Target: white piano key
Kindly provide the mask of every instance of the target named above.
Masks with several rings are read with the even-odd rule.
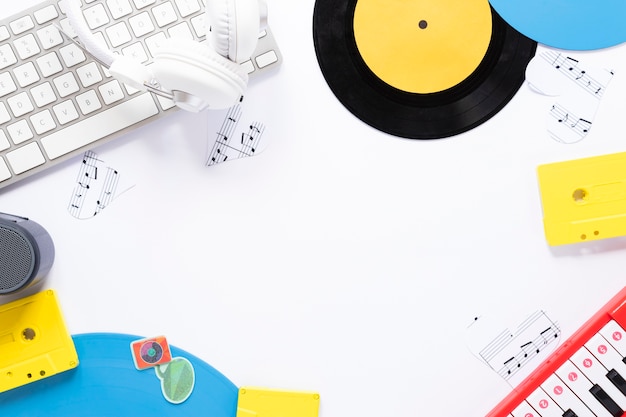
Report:
[[[616,322],[612,320],[600,330],[600,334],[620,353],[622,357],[626,357],[626,331]]]
[[[615,369],[622,377],[626,378],[626,363],[623,362],[623,356],[616,350],[613,347],[601,334],[597,334],[590,338],[589,340],[585,345],[603,365],[608,371]]]
[[[597,417],[612,417],[610,413],[597,401],[589,391],[593,385],[587,378],[572,362],[566,361],[555,373],[571,390],[578,398],[590,408]]]
[[[557,404],[564,412],[570,409],[579,417],[595,417],[594,413],[589,409],[557,375],[553,374],[540,386]]]
[[[512,412],[512,416],[515,417],[543,417],[535,411],[528,403],[524,401]]]
[[[538,388],[531,395],[530,394],[526,400],[532,407],[540,413],[541,417],[562,417],[565,410],[562,410],[546,392],[542,389]]]
[[[584,347],[576,352],[571,358],[571,360],[578,368],[582,372],[583,372],[592,383],[600,385],[605,392],[616,402],[622,410],[626,410],[626,398],[609,380],[606,376],[608,370]]]

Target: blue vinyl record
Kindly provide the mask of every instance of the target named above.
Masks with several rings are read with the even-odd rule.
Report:
[[[555,48],[570,50],[592,50],[606,48],[626,42],[626,1],[620,0],[489,0],[492,6],[508,24],[524,35],[537,42]]]
[[[195,384],[191,395],[182,403],[174,404],[166,400],[161,389],[161,380],[155,373],[154,368],[139,371],[135,368],[129,343],[142,338],[137,336],[105,333],[93,333],[73,336],[80,363],[77,368],[0,394],[0,409],[3,415],[14,417],[65,417],[70,416],[97,417],[157,416],[161,417],[178,416],[193,417],[200,416],[223,417],[235,417],[237,410],[238,388],[220,372],[198,358],[170,345],[172,356],[185,358],[192,364],[195,375]]]

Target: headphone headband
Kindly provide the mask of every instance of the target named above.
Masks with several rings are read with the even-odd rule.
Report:
[[[239,63],[249,59],[256,47],[261,26],[267,20],[267,8],[264,0],[208,0],[205,9],[207,28],[207,44],[180,39],[176,39],[186,54],[172,54],[170,46],[168,54],[162,54],[164,62],[159,62],[159,51],[154,53],[154,62],[147,66],[138,61],[115,53],[99,42],[90,29],[81,8],[81,0],[62,0],[66,14],[83,48],[98,61],[108,69],[112,76],[126,84],[140,90],[154,92],[172,99],[181,108],[191,111],[200,111],[206,108],[229,108],[242,98],[247,82],[247,73],[240,67]],[[202,47],[201,52],[198,48],[189,47],[189,42]],[[224,44],[228,45],[225,52],[219,45]],[[203,68],[206,73],[199,72],[197,68]]]

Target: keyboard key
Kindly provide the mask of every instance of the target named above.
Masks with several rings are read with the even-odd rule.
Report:
[[[63,67],[59,59],[57,54],[55,52],[51,52],[38,58],[36,62],[40,70],[43,77],[49,77],[52,75],[59,73],[63,71]]]
[[[8,111],[4,103],[0,102],[0,124],[3,124],[11,120],[11,116]]]
[[[49,110],[44,110],[44,111],[36,114],[30,117],[30,120],[37,134],[41,135],[50,131],[57,127]]]
[[[124,99],[124,94],[120,85],[117,80],[113,80],[109,82],[98,87],[101,95],[105,104],[109,105],[121,100]]]
[[[62,35],[56,27],[50,25],[37,31],[37,36],[43,48],[46,50],[62,44],[64,39]]]
[[[159,32],[147,38],[145,42],[151,56],[154,56],[156,52],[167,38],[167,37],[164,32]]]
[[[149,58],[144,48],[140,42],[136,42],[122,49],[122,55],[132,58],[138,62],[142,63],[146,63],[149,59]]]
[[[611,415],[597,400],[591,393],[590,390],[593,385],[579,369],[574,364],[567,360],[555,373],[561,381],[565,383],[578,398],[587,405],[596,416],[601,417],[611,417]]]
[[[200,5],[197,0],[175,0],[176,5],[180,14],[184,18],[200,11],[201,9]]]
[[[593,396],[606,408],[613,417],[621,417],[624,412],[618,404],[597,384],[595,384],[590,391]]]
[[[15,123],[7,126],[7,130],[11,139],[15,145],[20,144],[25,142],[33,138],[33,134],[26,120],[22,119]]]
[[[160,96],[157,96],[157,99],[160,106],[163,110],[167,110],[174,107],[176,105],[174,101]]]
[[[70,23],[68,18],[63,18],[65,19],[61,19],[59,23],[63,32],[72,38],[76,38],[78,36],[77,35]],[[63,2],[60,3],[63,4]]]
[[[127,26],[125,22],[121,22],[107,28],[106,32],[112,47],[116,48],[132,40],[132,37]]]
[[[90,90],[81,94],[76,97],[76,101],[83,115],[87,115],[96,111],[102,108],[102,105],[99,100],[95,91],[94,90]]]
[[[607,375],[607,378],[617,387],[620,392],[626,396],[626,381],[615,369],[611,369]]]
[[[30,112],[34,109],[33,105],[28,96],[27,92],[23,92],[11,97],[7,101],[12,112],[15,117],[20,117]]]
[[[12,77],[9,72],[5,72],[0,74],[0,97],[6,96],[6,95],[16,91],[17,87]]]
[[[626,357],[626,332],[619,324],[612,320],[605,326],[603,328],[600,332],[607,341],[619,352],[621,356]]]
[[[17,58],[9,44],[0,45],[0,70],[9,67],[17,62]]]
[[[598,385],[614,401],[619,405],[621,409],[626,410],[626,398],[613,385],[606,377],[608,371],[587,349],[583,347],[576,352],[572,357],[571,360],[587,377],[592,383]]]
[[[60,97],[64,98],[80,90],[80,88],[72,72],[68,72],[54,79],[53,82],[58,92]]]
[[[19,57],[23,60],[25,60],[37,54],[41,51],[33,34],[28,34],[14,41],[14,45]]]
[[[100,4],[87,8],[83,12],[86,22],[90,29],[94,30],[99,28],[109,23],[110,21],[105,9],[104,5]]]
[[[83,51],[77,46],[73,44],[71,44],[60,48],[61,57],[66,66],[70,68],[76,65],[85,61],[86,57]]]
[[[177,16],[173,6],[171,2],[167,2],[157,6],[152,9],[152,12],[159,27],[163,27],[177,20]]]
[[[133,9],[129,1],[127,0],[107,0],[106,4],[112,16],[115,20],[119,19],[132,13]]]
[[[541,417],[562,417],[563,411],[554,401],[551,397],[547,395],[543,389],[539,388],[532,393],[527,399],[527,402],[536,410],[540,413]]]
[[[580,417],[595,417],[591,410],[587,407],[565,383],[559,379],[557,375],[553,374],[540,386],[554,401],[562,410],[569,410],[577,416]]]
[[[15,77],[19,85],[23,88],[33,84],[39,81],[40,79],[39,75],[32,61],[17,67],[13,70]]]
[[[3,151],[10,148],[10,143],[4,131],[2,130],[0,130],[0,151]]]
[[[622,360],[624,359],[619,352],[615,350],[611,344],[599,333],[593,336],[584,346],[588,348],[607,370],[611,370],[613,369],[618,373],[622,375],[626,375],[626,365]]]
[[[53,105],[53,110],[60,124],[64,125],[75,120],[79,118],[79,115],[77,111],[75,106],[71,100],[68,100],[54,106]]]
[[[150,5],[154,4],[157,1],[155,0],[133,0],[134,4],[137,9],[141,9]]]
[[[278,58],[275,52],[276,51],[269,51],[265,53],[256,57],[256,62],[259,68],[263,68],[268,66],[278,61]]]
[[[196,16],[191,19],[191,23],[195,33],[197,37],[202,37],[206,35],[206,18],[204,14],[199,14],[201,15]]]
[[[0,26],[0,42],[9,39],[11,35],[10,34],[8,28],[5,26]]]
[[[98,64],[94,62],[90,62],[89,64],[79,67],[76,72],[78,76],[82,86],[86,88],[90,87],[102,81],[103,78],[98,68]]]
[[[188,24],[186,22],[182,22],[176,25],[175,25],[168,29],[168,34],[169,32],[170,37],[175,38],[187,39],[191,40],[195,39],[190,29]]]
[[[254,65],[251,60],[248,60],[240,64],[241,68],[247,73],[250,74],[255,71],[255,69]]]
[[[88,145],[101,138],[116,132],[128,126],[146,119],[158,113],[158,110],[150,93],[144,93],[116,106],[103,111],[61,130],[41,139],[41,143],[50,159],[55,159],[80,147]]]
[[[45,163],[45,159],[37,143],[33,142],[22,147],[10,152],[6,156],[11,167],[16,174],[22,173]]]
[[[31,17],[27,15],[14,21],[9,24],[14,35],[19,35],[35,27],[35,25]]]
[[[36,86],[31,89],[31,94],[36,106],[40,108],[54,102],[57,98],[51,85],[49,82],[45,82]]]
[[[50,21],[58,17],[58,13],[54,5],[49,5],[34,12],[34,16],[37,23],[41,25]]]
[[[132,17],[129,20],[132,30],[136,37],[142,37],[155,30],[155,28],[149,15],[146,11],[140,14]]]
[[[12,175],[6,163],[3,158],[0,157],[0,181],[4,181],[12,177]]]

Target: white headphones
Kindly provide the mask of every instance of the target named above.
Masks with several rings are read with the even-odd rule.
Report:
[[[239,64],[250,58],[256,47],[260,31],[266,23],[267,11],[265,0],[208,0],[205,8],[207,40],[206,44],[182,38],[168,38],[154,54],[152,64],[145,65],[129,57],[114,53],[99,43],[89,28],[80,7],[80,0],[62,0],[65,4],[65,10],[72,27],[82,45],[92,56],[103,64],[116,79],[137,89],[163,93],[173,100],[177,106],[185,110],[197,112],[207,108],[218,109],[231,107],[241,100],[247,86],[248,76]]]

